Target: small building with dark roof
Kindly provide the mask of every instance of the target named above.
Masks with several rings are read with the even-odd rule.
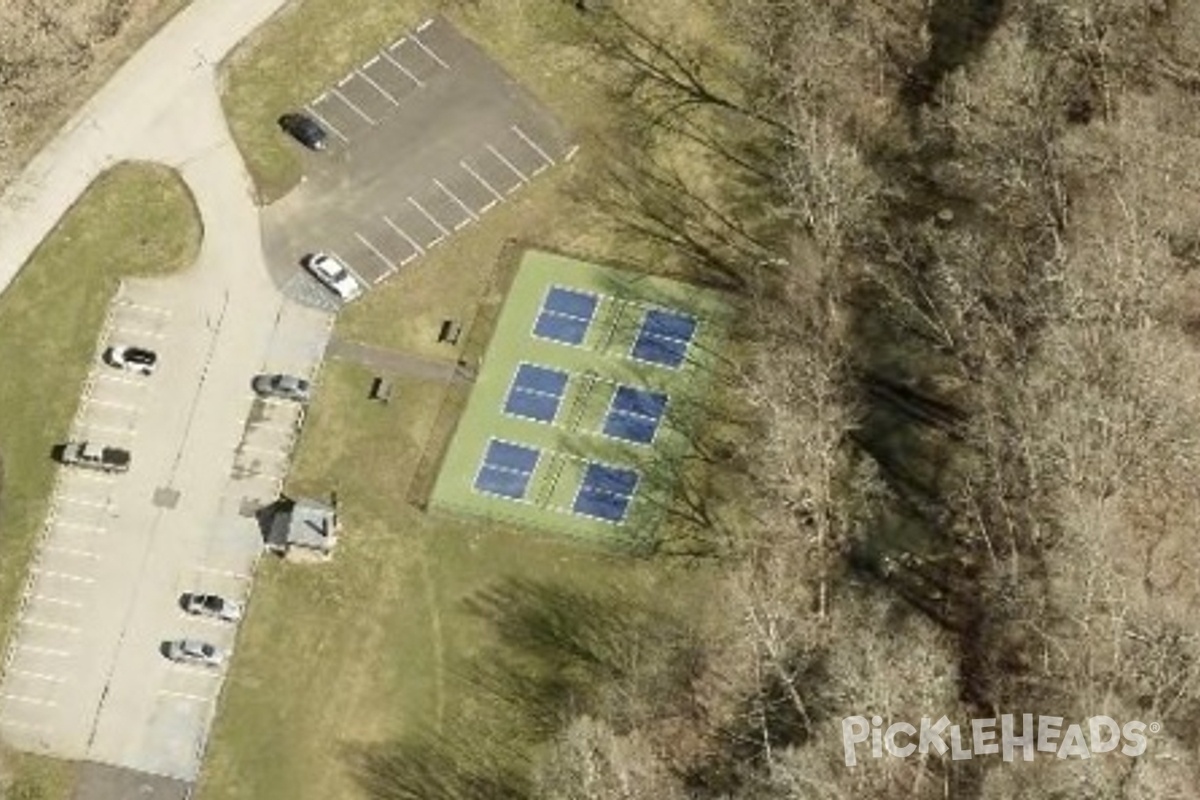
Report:
[[[283,499],[276,503],[267,539],[267,549],[290,560],[303,561],[324,561],[330,559],[337,543],[339,524],[336,506],[308,498],[300,498],[295,500]]]

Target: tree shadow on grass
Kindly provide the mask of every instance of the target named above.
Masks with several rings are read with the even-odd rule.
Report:
[[[459,670],[459,678],[469,686],[460,718],[450,720],[445,733],[428,732],[390,742],[349,746],[344,754],[358,783],[373,800],[518,800],[531,796],[529,781],[534,750],[582,713],[604,718],[618,730],[664,713],[684,713],[694,707],[692,685],[701,665],[696,637],[674,615],[612,591],[589,593],[549,581],[506,580],[476,594],[465,603],[469,613],[486,622],[495,642]]]
[[[346,748],[345,756],[356,780],[369,797],[375,800],[523,800],[530,797],[524,766],[524,755],[504,746],[502,741],[488,740],[481,736],[456,737],[427,733],[409,739],[377,744],[353,745]]]

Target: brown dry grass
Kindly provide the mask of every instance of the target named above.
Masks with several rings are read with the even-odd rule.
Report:
[[[68,3],[53,3],[42,0],[0,0],[0,188],[1,192],[37,152],[140,45],[186,4],[188,0],[74,0]]]

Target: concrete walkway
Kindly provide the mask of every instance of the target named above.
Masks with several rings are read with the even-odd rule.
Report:
[[[65,128],[38,154],[0,199],[0,292],[6,288],[41,241],[84,190],[106,168],[123,159],[150,158],[178,167],[201,155],[204,147],[218,140],[231,151],[225,156],[241,170],[240,160],[225,129],[224,117],[213,118],[208,108],[192,109],[178,101],[181,97],[207,89],[215,94],[215,67],[234,46],[285,4],[286,0],[194,0],[157,34],[72,118]],[[240,213],[253,213],[257,223],[256,209],[241,207]]]

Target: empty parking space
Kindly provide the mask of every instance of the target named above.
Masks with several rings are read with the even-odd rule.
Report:
[[[363,79],[370,82],[375,89],[397,105],[423,85],[420,81],[389,53],[381,52],[366,61],[357,71]]]
[[[336,88],[346,103],[350,105],[373,124],[377,124],[387,116],[398,102],[369,78],[355,71],[341,80]]]
[[[347,142],[369,128],[371,124],[359,114],[336,92],[326,91],[310,102],[306,107],[309,112],[340,141]]]

